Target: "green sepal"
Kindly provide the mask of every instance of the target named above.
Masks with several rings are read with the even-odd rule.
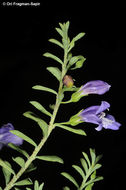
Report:
[[[48,155],[45,155],[41,156],[36,156],[36,158],[44,161],[55,162],[62,163],[63,165],[64,162],[62,158],[61,160],[61,158],[57,156],[54,156],[50,155],[52,156]]]
[[[15,183],[14,186],[19,186],[32,185],[33,184],[31,179],[29,178],[22,180]]]
[[[47,52],[48,53],[44,53],[43,56],[53,59],[58,62],[62,65],[63,63],[61,59],[51,53]]]
[[[21,138],[32,145],[36,147],[37,145],[31,138],[21,132],[17,130],[10,130],[11,133]]]
[[[54,76],[55,76],[58,81],[62,80],[61,79],[61,75],[62,77],[61,71],[56,67],[47,67],[47,70]]]
[[[80,116],[78,115],[83,111],[81,110],[80,112],[70,118],[68,122],[70,125],[75,126],[81,123],[82,123],[84,122],[80,120]]]

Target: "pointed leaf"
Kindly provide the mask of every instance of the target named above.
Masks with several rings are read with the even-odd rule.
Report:
[[[21,157],[15,157],[17,158],[12,158],[14,162],[15,161],[20,167],[24,167],[25,163],[24,159]]]
[[[78,188],[79,188],[79,186],[75,179],[68,173],[64,172],[62,172],[61,175],[62,175],[68,179],[70,181]]]
[[[102,158],[102,155],[98,155],[96,158],[95,164],[99,162],[98,161]]]
[[[36,85],[32,87],[32,88],[36,90],[40,90],[50,92],[56,95],[57,95],[57,92],[54,90],[40,85]]]
[[[61,64],[63,64],[62,60],[56,56],[51,53],[47,52],[48,53],[44,53],[43,56],[53,59]]]
[[[1,186],[0,189],[1,190],[2,190]]]
[[[44,184],[43,182],[39,187],[39,190],[43,190]]]
[[[92,190],[92,188],[94,184],[95,183],[92,183],[88,185],[85,189],[86,190]]]
[[[82,177],[83,179],[85,176],[84,172],[79,166],[75,165],[72,165],[72,166]]]
[[[26,190],[33,190],[30,188],[26,188]]]
[[[37,123],[40,127],[42,129],[44,137],[45,136],[47,136],[48,132],[48,125],[45,121],[41,119],[36,116],[35,115],[33,112],[27,111],[29,112],[25,112],[23,115],[28,118],[33,120],[33,121],[37,122]]]
[[[91,165],[91,164],[87,154],[84,152],[82,152],[83,155],[88,164],[89,168]]]
[[[2,167],[2,170],[4,175],[6,186],[10,180],[11,176],[10,170],[9,172],[6,168]],[[3,162],[10,168],[11,168],[11,164],[9,162],[5,161]]]
[[[58,33],[63,37],[63,31],[59,28],[55,28]]]
[[[17,130],[10,130],[11,133],[23,139],[32,145],[36,147],[37,145],[32,139],[21,132]]]
[[[29,179],[26,179],[19,181],[14,184],[16,186],[22,186],[27,185],[31,185],[32,183],[31,179],[27,178]]]
[[[99,164],[96,164],[91,171],[93,172],[98,169],[103,165]]]
[[[86,163],[85,159],[81,158],[80,160],[82,165],[84,169],[86,174],[88,173],[88,169],[87,162]]]
[[[78,34],[78,35],[74,37],[74,41],[77,41],[82,38],[85,34],[86,33],[82,32]]]
[[[35,180],[34,185],[34,190],[39,190],[39,184],[37,180]]]
[[[70,188],[66,186],[66,187],[63,188],[63,190],[70,190]]]
[[[56,67],[47,67],[47,69],[51,74],[52,72],[52,76],[53,74],[57,79],[58,80],[60,81],[61,79],[61,75],[62,75],[60,70]]]
[[[39,102],[35,101],[30,101],[30,105],[31,104],[37,109],[43,113],[51,117],[53,115],[45,109]]]
[[[72,132],[76,134],[82,135],[86,135],[86,134],[83,130],[79,129],[75,129],[61,124],[56,124],[56,126],[66,130]]]
[[[88,181],[85,185],[86,186],[93,183],[104,179],[102,178],[104,177],[100,176],[96,178],[92,180],[92,179]]]
[[[92,165],[94,165],[96,157],[95,152],[95,150],[90,148],[90,152],[92,163]]]
[[[26,168],[25,173],[28,173],[37,169],[36,165],[35,167],[33,163],[31,163],[27,169]]]
[[[7,170],[9,170],[7,171],[13,174],[15,174],[14,170],[10,167],[9,168],[10,163],[9,165],[5,163],[7,162],[5,161],[4,163],[4,161],[0,159],[0,166],[1,166]]]
[[[8,146],[17,151],[23,155],[27,158],[29,157],[28,153],[24,150],[15,145],[11,143],[9,143]]]
[[[36,156],[36,158],[41,160],[53,162],[58,162],[63,164],[64,163],[62,159],[60,157],[56,156],[45,155],[43,156]]]
[[[61,47],[62,49],[63,47],[62,43],[55,39],[49,39],[49,42],[51,42]]]

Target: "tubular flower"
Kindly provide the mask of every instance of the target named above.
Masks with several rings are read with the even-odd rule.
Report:
[[[81,97],[91,94],[96,94],[101,95],[105,93],[109,90],[111,86],[107,83],[103,81],[99,80],[93,80],[95,81],[90,81],[88,82],[84,85],[76,92],[72,94],[71,100],[72,102],[76,102],[80,100]]]
[[[101,95],[105,93],[109,90],[111,86],[107,83],[103,81],[99,80],[93,80],[95,81],[90,81],[88,82],[79,89],[79,90],[83,96],[84,95],[93,94],[97,94]]]
[[[90,123],[96,124],[99,126],[95,128],[98,132],[99,131],[103,129],[101,128],[116,130],[118,130],[121,125],[120,123],[116,122],[114,117],[111,115],[105,113],[104,111],[108,109],[110,106],[110,104],[108,102],[104,101],[103,100],[100,106],[92,106],[80,112],[80,114],[78,116],[80,117],[80,121],[82,121]]]
[[[8,145],[8,143],[11,143],[15,145],[21,145],[23,143],[23,139],[11,133],[10,130],[14,130],[14,128],[12,124],[10,123],[3,125],[0,129],[0,149],[1,151],[2,147]]]

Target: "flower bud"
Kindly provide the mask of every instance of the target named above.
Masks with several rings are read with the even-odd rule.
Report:
[[[63,84],[67,87],[69,88],[73,86],[74,82],[71,76],[69,75],[65,75],[63,79]]]

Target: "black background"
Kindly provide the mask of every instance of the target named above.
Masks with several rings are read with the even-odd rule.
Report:
[[[106,81],[112,86],[110,91],[102,96],[93,95],[82,99],[79,103],[63,106],[62,105],[56,120],[61,121],[68,120],[71,115],[76,113],[82,109],[92,105],[98,105],[102,100],[106,100],[111,104],[110,113],[115,116],[117,120],[122,124],[119,131],[104,130],[97,132],[94,125],[90,124],[82,124],[79,128],[84,128],[87,134],[87,137],[78,136],[62,130],[56,129],[51,135],[40,154],[55,154],[61,156],[66,164],[62,165],[56,163],[36,162],[38,170],[29,176],[33,179],[37,179],[41,182],[45,181],[45,189],[52,190],[58,190],[67,185],[74,189],[70,182],[69,182],[60,175],[60,172],[65,171],[69,172],[80,181],[80,179],[74,170],[70,169],[72,164],[79,164],[79,160],[81,156],[81,151],[87,151],[91,147],[96,149],[97,154],[104,154],[101,162],[104,166],[97,173],[104,176],[104,180],[95,184],[94,189],[100,190],[107,189],[120,189],[121,185],[125,184],[124,172],[125,170],[125,115],[125,97],[126,93],[125,88],[125,54],[126,50],[125,27],[125,12],[124,5],[118,2],[113,4],[102,1],[102,3],[90,1],[80,1],[74,2],[66,1],[44,1],[37,7],[30,7],[3,6],[1,3],[0,22],[0,117],[1,115],[0,125],[10,122],[18,129],[34,139],[38,143],[41,137],[40,130],[35,123],[23,117],[22,113],[29,110],[35,111],[33,107],[29,104],[29,100],[35,100],[41,102],[48,110],[48,105],[55,101],[54,96],[47,93],[35,91],[31,89],[34,85],[39,84],[50,87],[56,90],[58,86],[58,82],[46,70],[46,66],[59,66],[55,62],[42,56],[43,53],[49,51],[59,56],[63,56],[62,52],[54,45],[48,42],[48,38],[56,38],[60,39],[54,28],[57,27],[59,22],[65,22],[69,20],[71,24],[69,33],[71,38],[80,32],[85,32],[86,34],[84,38],[76,43],[73,53],[75,55],[81,54],[87,58],[83,68],[69,73],[76,80],[75,85],[79,86],[90,80],[94,80],[98,79]],[[2,159],[10,160],[9,157],[17,155],[14,151],[7,148],[3,148],[0,153]],[[24,142],[23,147],[32,153],[32,147]],[[47,122],[49,117],[41,115]],[[3,178],[0,176],[0,183],[3,183]]]

